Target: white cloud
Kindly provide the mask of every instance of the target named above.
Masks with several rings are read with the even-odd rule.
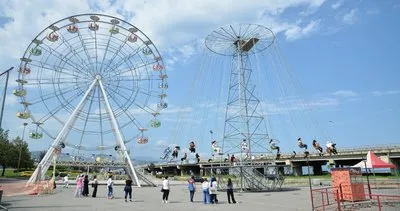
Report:
[[[294,25],[285,32],[286,38],[291,41],[303,38],[308,36],[317,31],[321,21],[321,19],[317,19],[319,20],[314,20],[310,21],[307,25],[302,28],[300,26],[296,25]]]
[[[366,14],[371,15],[375,15],[380,13],[380,10],[377,8],[373,8],[369,9],[366,9]]]
[[[331,5],[332,9],[337,9],[342,6],[343,2],[343,0],[340,0]]]
[[[340,97],[355,97],[359,95],[355,92],[351,90],[340,90],[333,93],[333,95]]]
[[[356,8],[351,10],[343,16],[342,21],[345,23],[350,25],[356,23],[356,22],[358,19],[357,15],[358,13],[358,8],[357,10]]]
[[[181,0],[170,1],[158,0],[136,1],[82,0],[72,0],[68,1],[60,0],[38,0],[34,2],[21,0],[0,0],[0,14],[13,20],[5,23],[0,29],[0,37],[2,41],[2,51],[0,51],[0,66],[6,67],[11,66],[16,66],[20,63],[19,59],[22,55],[33,38],[50,24],[72,15],[86,13],[103,13],[121,18],[136,26],[152,39],[166,59],[167,65],[172,65],[189,59],[198,52],[202,45],[201,41],[217,27],[229,24],[240,23],[258,23],[271,28],[275,34],[283,32],[288,40],[300,39],[311,35],[318,27],[321,20],[315,20],[303,25],[298,20],[282,19],[280,15],[289,9],[298,8],[308,8],[312,11],[317,11],[326,0],[292,0],[284,1],[268,0],[262,1],[250,0],[243,4],[243,2],[227,0],[216,1],[210,0],[195,0],[191,1]],[[161,113],[192,112],[193,108],[187,107],[173,107],[168,108]],[[16,112],[23,106],[9,106],[6,112],[14,117]],[[46,125],[46,129],[56,135],[60,126],[56,124]],[[15,122],[20,121],[15,118],[7,126],[12,129]],[[9,84],[11,89],[16,86],[14,78]],[[68,114],[60,114],[64,120]],[[8,99],[19,99],[11,96]],[[8,104],[14,104],[14,101],[9,101]]]
[[[390,90],[386,91],[374,91],[373,94],[374,96],[378,96],[391,95],[400,94],[400,90]]]

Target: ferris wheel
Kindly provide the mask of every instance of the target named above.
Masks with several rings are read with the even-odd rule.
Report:
[[[150,140],[146,135],[147,128],[156,128],[161,126],[158,116],[162,110],[168,107],[166,91],[168,87],[167,77],[162,58],[153,42],[140,30],[128,22],[115,17],[97,14],[83,14],[62,19],[52,24],[39,33],[28,46],[21,60],[17,82],[18,86],[12,93],[20,98],[21,110],[16,114],[19,119],[31,119],[34,127],[28,135],[34,139],[44,138],[44,134],[54,141],[40,164],[42,174],[37,169],[30,180],[31,183],[46,171],[50,165],[51,157],[66,147],[76,151],[117,151],[125,158],[130,157],[125,144],[136,139],[137,144],[146,144]],[[133,173],[138,184],[137,178],[130,159],[127,159]]]

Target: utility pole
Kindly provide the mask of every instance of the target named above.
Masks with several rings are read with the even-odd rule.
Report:
[[[1,110],[0,111],[0,128],[2,128],[2,122],[4,110],[5,103],[7,91],[9,76],[10,71],[15,67],[12,67],[0,74],[0,77],[4,75],[5,74],[6,74],[6,78],[4,90],[3,94]]]

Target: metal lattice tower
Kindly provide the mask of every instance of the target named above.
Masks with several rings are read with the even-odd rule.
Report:
[[[273,32],[264,26],[251,24],[237,25],[231,25],[214,30],[206,39],[205,43],[208,49],[215,53],[226,56],[232,57],[232,67],[230,73],[230,77],[229,92],[226,110],[223,143],[222,149],[224,153],[232,154],[245,153],[247,157],[252,154],[269,152],[268,142],[268,134],[264,123],[265,118],[261,111],[260,101],[255,95],[256,86],[252,83],[253,77],[252,73],[251,56],[264,50],[271,46],[275,38]]]

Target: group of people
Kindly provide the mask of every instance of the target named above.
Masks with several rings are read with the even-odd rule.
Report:
[[[75,197],[87,197],[89,194],[89,179],[88,175],[81,174],[76,177],[76,184]],[[92,197],[96,197],[97,193],[98,182],[96,176],[94,176],[92,184],[93,191],[92,193]],[[64,188],[68,188],[68,176],[65,176],[64,179]]]
[[[159,158],[164,159],[169,159],[169,155],[172,153],[172,160],[177,159],[180,149],[179,145],[174,147],[175,148],[168,147],[165,149],[163,155]],[[275,139],[269,139],[268,145],[271,151],[276,151],[276,160],[280,159],[281,155],[281,149],[279,146],[279,141]],[[216,139],[211,142],[212,153],[212,157],[207,161],[211,162],[214,158],[215,155],[223,155],[222,149],[218,145]],[[249,147],[246,139],[243,139],[240,145],[241,153],[243,153],[245,159],[249,158]],[[328,141],[326,145],[326,152],[330,155],[337,155],[336,144]],[[298,147],[304,150],[304,157],[309,157],[308,145],[304,143],[301,138],[298,138],[297,143]],[[321,157],[324,154],[323,149],[317,140],[313,140],[312,145]],[[192,140],[189,144],[189,149],[190,153],[196,153],[196,145]],[[186,151],[180,160],[183,162],[188,159],[188,155]],[[228,154],[228,158],[223,160],[233,163],[235,159],[234,154],[231,159]],[[196,159],[196,163],[200,163],[200,156],[197,152],[195,155]],[[292,156],[293,159],[296,155],[296,151],[293,151]]]
[[[175,147],[167,146],[169,147],[165,148],[163,153],[160,159],[172,161],[178,159],[180,148],[181,150],[180,146],[173,146]],[[192,140],[189,144],[189,148],[190,153],[195,154],[195,159],[196,163],[199,163],[200,161],[200,156],[197,152],[196,154],[196,146],[194,142]],[[182,163],[188,159],[188,154],[185,152],[183,156],[180,159]],[[171,158],[170,156],[171,154]]]
[[[218,200],[217,196],[218,190],[217,185],[218,187],[217,181],[215,177],[211,177],[210,182],[205,178],[204,178],[202,183],[201,185],[203,197],[203,200],[202,200],[204,204],[218,204]],[[170,191],[170,187],[168,177],[169,176],[165,176],[162,182],[162,186],[161,190],[162,194],[162,203],[168,203],[169,195]],[[196,192],[197,189],[195,179],[193,175],[188,181],[189,198],[190,202],[194,202],[194,196]],[[233,184],[231,179],[229,178],[226,185],[227,189],[227,194],[228,202],[229,204],[234,203],[234,204],[237,202],[235,201],[233,189],[234,190]]]
[[[336,145],[337,144],[330,142],[332,141],[328,141],[326,145],[326,153],[328,153],[330,155],[334,154],[335,155],[337,154]],[[317,151],[320,156],[321,156],[324,154],[323,149],[319,143],[318,142],[318,141],[314,139],[312,143],[313,148]],[[304,143],[303,142],[301,138],[298,138],[297,143],[298,141],[298,146],[302,149],[304,149],[305,156],[308,156],[309,154],[308,149],[308,145]]]
[[[87,197],[89,194],[89,179],[88,175],[87,175],[82,174],[77,176],[76,181],[76,186],[75,197],[83,197],[83,196]],[[130,178],[125,181],[124,191],[125,193],[125,202],[127,202],[128,198],[132,203],[132,185],[133,181]],[[107,191],[107,198],[109,199],[113,199],[114,197],[114,182],[112,178],[112,175],[109,175],[106,185]],[[98,182],[97,177],[98,176],[94,175],[93,180],[91,184],[92,188],[93,188],[92,197],[95,198],[97,194]],[[65,177],[64,178],[64,188],[68,188],[68,176],[67,176]]]

